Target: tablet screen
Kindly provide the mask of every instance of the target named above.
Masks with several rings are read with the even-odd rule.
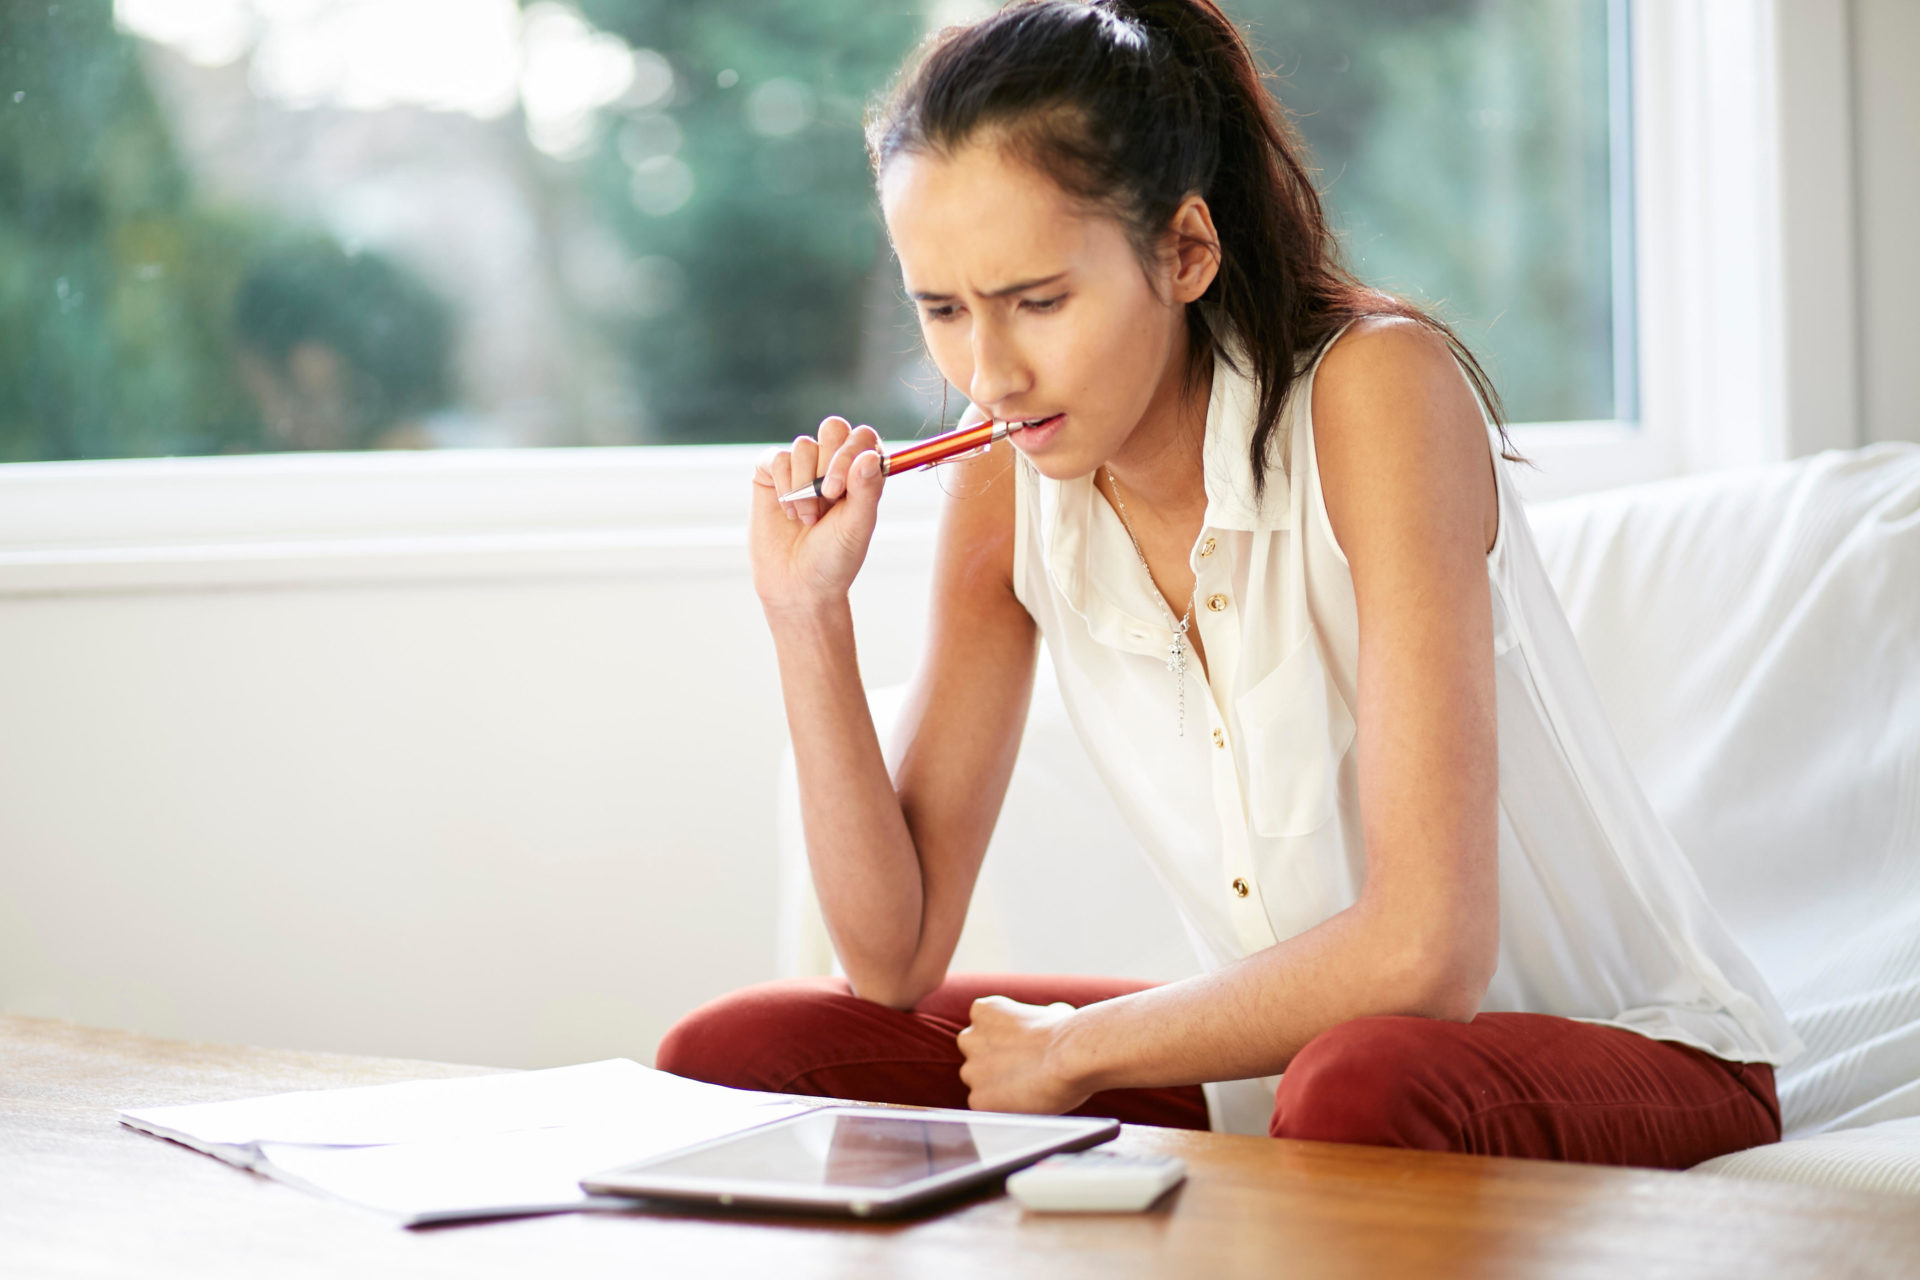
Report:
[[[892,1114],[851,1114],[839,1110],[813,1114],[744,1134],[733,1140],[645,1164],[646,1174],[657,1178],[769,1183],[872,1189],[892,1188],[998,1160],[1062,1138],[1059,1123],[977,1122],[942,1118],[923,1119]]]

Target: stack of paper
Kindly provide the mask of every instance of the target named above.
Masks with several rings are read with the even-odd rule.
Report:
[[[623,1200],[587,1196],[576,1183],[586,1175],[797,1114],[809,1105],[781,1095],[746,1092],[698,1083],[619,1059],[548,1070],[286,1094],[221,1103],[122,1110],[121,1123],[315,1192],[395,1215],[406,1225],[627,1204]]]

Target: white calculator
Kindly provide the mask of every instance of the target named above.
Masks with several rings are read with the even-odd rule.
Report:
[[[1102,1148],[1052,1156],[1006,1178],[1006,1190],[1026,1209],[1038,1212],[1128,1212],[1146,1209],[1187,1176],[1184,1161],[1176,1157],[1126,1154]]]

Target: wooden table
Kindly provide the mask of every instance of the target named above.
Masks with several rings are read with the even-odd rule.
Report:
[[[1920,1217],[1910,1200],[1686,1175],[1416,1153],[1129,1127],[1118,1141],[1126,1149],[1175,1153],[1189,1162],[1189,1181],[1154,1213],[1097,1217],[1025,1217],[1008,1197],[989,1193],[933,1216],[890,1225],[682,1213],[579,1213],[406,1231],[375,1215],[317,1198],[116,1124],[119,1106],[227,1099],[266,1092],[476,1074],[482,1067],[186,1043],[0,1015],[0,1277],[324,1276],[368,1280],[393,1274],[454,1277],[537,1276],[945,1277],[1520,1276],[1740,1277],[1920,1275]]]

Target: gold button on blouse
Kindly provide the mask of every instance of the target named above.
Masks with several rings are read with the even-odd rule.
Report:
[[[1231,883],[1232,890],[1237,897],[1245,899],[1250,894],[1250,887],[1244,878],[1235,878]]]
[[[1214,745],[1218,748],[1224,748],[1224,739],[1222,731],[1216,728],[1212,732],[1212,737]]]
[[[1216,539],[1212,536],[1207,536],[1201,544],[1199,553],[1202,558],[1212,556],[1216,548]]]
[[[1216,593],[1208,597],[1206,603],[1209,610],[1217,613],[1226,610],[1228,603],[1228,598],[1223,594]]]

